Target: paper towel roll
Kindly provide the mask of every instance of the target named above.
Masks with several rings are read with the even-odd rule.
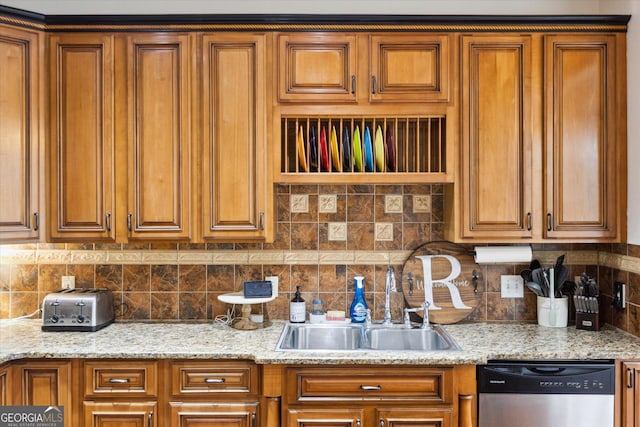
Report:
[[[474,247],[475,254],[474,257],[476,263],[481,264],[486,264],[490,263],[494,264],[499,263],[529,263],[532,258],[532,251],[530,246],[490,246],[486,247]]]

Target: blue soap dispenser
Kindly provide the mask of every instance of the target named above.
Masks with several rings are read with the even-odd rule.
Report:
[[[350,317],[352,323],[364,323],[366,320],[366,311],[368,308],[364,295],[364,276],[354,276],[355,288],[355,292],[353,300],[350,307]]]

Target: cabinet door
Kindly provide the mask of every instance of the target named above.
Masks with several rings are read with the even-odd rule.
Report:
[[[463,237],[486,238],[516,238],[531,237],[532,233],[532,177],[531,152],[532,148],[531,87],[531,39],[527,36],[475,36],[463,36],[462,47],[463,108],[462,183],[462,231]]]
[[[279,34],[279,100],[286,102],[302,101],[355,102],[356,97],[357,71],[356,63],[357,59],[356,36],[352,34],[328,33]],[[360,84],[368,84],[366,81]]]
[[[130,240],[141,239],[190,239],[190,203],[191,95],[191,60],[194,53],[193,36],[185,34],[132,34],[127,37],[127,78],[128,108],[127,126],[128,130],[128,195],[127,226]]]
[[[0,367],[0,406],[6,406],[10,404],[9,399],[9,392],[10,388],[9,381],[9,366]]]
[[[229,403],[225,404],[201,403],[190,403],[170,402],[171,412],[171,427],[257,427],[258,423],[258,403]]]
[[[100,34],[59,34],[50,37],[50,168],[49,176],[50,195],[50,213],[49,232],[52,240],[86,240],[107,241],[115,239],[113,220],[115,198],[114,151],[114,94],[113,77],[114,71],[113,36]]]
[[[266,53],[265,36],[261,34],[205,34],[203,42],[203,128],[204,136],[202,180],[203,215],[203,239],[243,239],[262,240],[268,231],[267,224],[273,220],[267,217],[267,200],[271,177],[267,171],[266,108]]]
[[[450,59],[448,35],[401,34],[393,35],[370,35],[370,70],[371,76],[369,96],[371,101],[396,101],[400,102],[419,101],[449,101],[449,65]]]
[[[40,129],[42,118],[39,112],[41,108],[40,85],[40,42],[37,34],[0,25],[0,125],[0,202],[0,243],[12,241],[37,241],[39,237],[39,219],[40,176],[41,172],[40,161],[41,136]]]
[[[84,427],[153,427],[157,425],[156,419],[157,407],[156,402],[104,402],[84,401]]]
[[[614,35],[560,35],[545,37],[545,149],[545,212],[547,216],[546,238],[615,238],[617,231],[616,216],[618,203],[623,203],[617,195],[617,169],[624,170],[625,166],[616,162],[618,143],[616,139],[616,67],[625,65],[616,63],[616,44]]]
[[[363,409],[351,409],[347,408],[343,409],[337,408],[331,409],[288,409],[288,418],[287,427],[359,427],[363,426],[363,417],[364,413]]]
[[[378,425],[381,427],[412,427],[416,426],[425,427],[452,427],[452,410],[438,410],[416,409],[391,409],[389,410],[378,410],[377,415]]]
[[[621,427],[637,427],[640,423],[640,384],[637,383],[640,376],[640,362],[623,362],[621,366],[622,374],[621,389],[621,404],[622,418]]]
[[[71,371],[70,362],[27,362],[25,363],[18,363],[12,367],[14,377],[13,382],[14,387],[19,387],[12,404],[16,405],[37,406],[58,406],[64,408],[66,427],[72,427],[72,402]]]

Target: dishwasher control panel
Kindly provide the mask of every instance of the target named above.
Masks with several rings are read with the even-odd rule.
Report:
[[[478,366],[478,391],[486,393],[508,393],[523,392],[533,394],[614,394],[615,378],[615,367],[613,360],[584,362],[570,361],[493,361],[485,365]]]

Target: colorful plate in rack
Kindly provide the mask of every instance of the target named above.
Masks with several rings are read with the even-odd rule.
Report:
[[[305,172],[309,172],[309,169],[306,158],[306,154],[304,140],[304,134],[302,126],[300,126],[297,139],[297,145],[298,157],[300,166]]]
[[[309,161],[310,165],[309,166],[311,171],[314,172],[318,170],[318,141],[316,135],[316,131],[314,126],[311,126],[309,130],[309,151],[310,157]]]
[[[386,158],[387,168],[391,173],[396,171],[395,163],[396,165],[396,159],[394,139],[394,131],[392,126],[388,126],[386,133]]]
[[[378,126],[376,132],[374,141],[375,153],[375,157],[376,169],[381,172],[385,172],[385,150],[383,136],[382,131],[380,126]]]
[[[340,161],[336,131],[335,126],[331,129],[330,142],[330,146],[332,161],[333,170],[340,172],[342,172],[342,164]]]
[[[320,161],[323,171],[329,171],[329,157],[327,139],[325,127],[323,126],[321,130],[320,137]]]
[[[353,136],[353,154],[355,170],[359,172],[363,172],[362,151],[361,142],[360,131],[358,126],[356,126]]]
[[[365,171],[370,172],[374,170],[373,152],[372,145],[371,134],[368,125],[365,129],[364,140],[364,157]]]
[[[342,151],[342,163],[343,171],[350,171],[352,167],[351,158],[351,149],[349,129],[347,126],[343,127],[341,143]]]

